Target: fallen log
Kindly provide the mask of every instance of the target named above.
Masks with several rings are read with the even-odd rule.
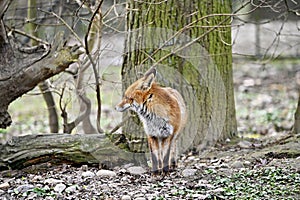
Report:
[[[5,144],[0,145],[0,170],[15,169],[21,169],[30,166],[49,162],[53,164],[67,163],[69,164],[80,165],[84,164],[95,165],[103,164],[111,167],[127,163],[132,163],[141,165],[146,163],[145,154],[143,153],[135,153],[126,151],[118,146],[116,142],[112,143],[110,139],[104,134],[96,134],[82,135],[78,134],[74,135],[68,134],[42,134],[38,135],[28,135],[13,138]]]

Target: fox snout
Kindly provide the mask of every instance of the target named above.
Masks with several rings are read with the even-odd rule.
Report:
[[[115,106],[115,110],[119,112],[123,112],[130,108],[130,104],[126,103],[126,104],[119,105],[121,104],[119,104]]]

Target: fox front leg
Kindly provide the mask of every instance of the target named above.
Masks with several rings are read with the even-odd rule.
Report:
[[[154,175],[157,175],[161,173],[162,162],[161,161],[160,147],[159,140],[158,138],[152,136],[148,136],[148,144],[150,152],[151,163],[152,165],[152,170],[151,170]]]
[[[173,140],[174,138],[172,134],[171,136],[162,139],[162,149],[161,147],[163,162],[163,169],[162,167],[163,173],[167,173],[171,171],[174,168],[172,163],[176,161],[175,160],[173,152]]]

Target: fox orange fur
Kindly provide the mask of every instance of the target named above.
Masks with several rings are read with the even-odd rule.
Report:
[[[144,76],[128,87],[122,100],[116,107],[116,110],[122,112],[126,110],[131,110],[136,112],[143,125],[148,138],[148,144],[150,151],[152,166],[152,172],[155,174],[162,173],[166,173],[176,168],[176,142],[179,132],[185,124],[187,116],[186,111],[186,106],[182,97],[178,91],[172,88],[159,86],[155,81],[156,73],[156,69],[153,67],[146,72]]]

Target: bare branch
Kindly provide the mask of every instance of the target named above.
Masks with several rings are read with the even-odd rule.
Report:
[[[12,0],[1,0],[0,3],[0,19],[2,19],[2,17],[9,6],[11,4]]]
[[[103,0],[100,0],[100,1],[96,9],[93,14],[93,15],[89,24],[88,30],[84,40],[85,42],[85,47],[86,53],[92,65],[92,69],[93,69],[96,86],[96,90],[97,106],[97,129],[99,133],[103,133],[104,132],[101,127],[100,125],[101,113],[101,97],[100,84],[99,80],[98,73],[95,62],[94,62],[90,53],[88,42],[88,37],[90,33],[93,23],[94,20],[96,16],[100,11],[101,6],[103,2]],[[100,21],[101,19],[101,15],[99,20]]]
[[[12,29],[10,30],[12,33],[16,33],[27,37],[40,43],[44,44],[48,46],[49,46],[51,45],[47,42],[33,35],[27,33],[18,29]]]
[[[77,40],[81,45],[83,48],[84,46],[84,45],[82,41],[76,32],[66,23],[64,19],[63,19],[55,13],[53,12],[51,12],[41,9],[38,8],[40,11],[54,16],[61,21],[72,34]]]
[[[79,93],[78,94],[78,95],[81,101],[86,105],[86,109],[77,116],[76,119],[69,123],[68,120],[68,114],[66,110],[66,104],[64,107],[60,106],[61,108],[62,113],[61,115],[63,118],[64,122],[63,127],[64,125],[64,133],[68,133],[70,134],[75,127],[80,123],[87,117],[89,116],[91,109],[91,103],[89,99]]]

